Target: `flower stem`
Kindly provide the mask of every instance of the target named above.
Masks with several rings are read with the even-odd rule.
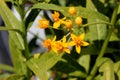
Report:
[[[110,26],[114,26],[110,23],[108,22],[95,22],[93,23],[85,24],[80,27],[86,27],[92,25],[101,24],[105,24]]]
[[[97,58],[94,66],[90,73],[90,75],[85,79],[88,80],[93,80],[93,78],[94,78],[96,73],[98,69],[97,62],[100,58],[102,58],[104,54],[108,44],[110,38],[113,30],[114,28],[114,26],[110,26],[108,30],[108,33],[106,38],[104,42],[100,52]],[[114,10],[113,15],[112,13],[111,24],[114,25],[116,20],[118,9],[119,5],[118,7],[118,4]]]

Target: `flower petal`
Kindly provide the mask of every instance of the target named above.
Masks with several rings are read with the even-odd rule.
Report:
[[[70,46],[74,46],[75,45],[74,41],[70,41],[72,42],[68,42],[69,47]]]
[[[60,25],[60,21],[56,21],[58,22],[54,22],[53,27],[53,28],[58,29],[58,28]]]
[[[84,40],[85,36],[85,34],[83,33],[79,36],[81,40]]]
[[[65,43],[66,41],[66,37],[65,35],[62,39],[63,41],[61,42]]]
[[[58,53],[57,49],[55,49],[57,48],[52,46],[52,50],[56,53]]]
[[[81,51],[81,47],[79,46],[74,46],[76,47],[76,51],[79,55]]]
[[[71,35],[72,40],[73,39],[77,37],[76,35],[72,34]]]
[[[69,54],[70,54],[70,50],[68,48],[63,50],[65,51],[65,52]]]
[[[87,42],[83,42],[85,41],[81,42],[84,44],[81,46],[88,46],[90,44]]]

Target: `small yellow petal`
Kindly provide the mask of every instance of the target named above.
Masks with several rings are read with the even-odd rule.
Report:
[[[84,40],[85,36],[85,34],[83,33],[79,36],[81,40]]]
[[[75,46],[76,50],[76,51],[79,55],[81,51],[81,47],[79,46]]]
[[[58,53],[57,49],[54,47],[52,47],[52,50],[56,53]]]
[[[65,52],[69,54],[70,54],[70,50],[68,49],[64,49]]]
[[[62,21],[66,19],[66,17],[65,17],[61,19]]]
[[[59,26],[60,28],[60,21],[56,21],[58,22],[54,22],[53,27],[53,28],[58,29]]]
[[[62,40],[63,40],[64,44],[66,41],[66,36],[64,36]]]
[[[55,35],[52,41],[55,41],[56,40],[56,36]]]
[[[87,42],[81,42],[84,44],[81,46],[88,46],[90,44]]]
[[[70,41],[72,42],[68,42],[69,47],[70,46],[74,46],[75,45],[74,41]]]
[[[72,34],[71,35],[72,40],[73,39],[77,37],[76,35]]]

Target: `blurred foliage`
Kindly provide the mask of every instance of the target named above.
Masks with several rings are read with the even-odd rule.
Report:
[[[13,66],[12,67],[8,65],[2,64],[0,64],[0,70],[4,70],[7,71],[1,74],[0,75],[0,80],[4,78],[4,80],[30,80],[31,77],[35,75],[36,76],[42,80],[48,80],[51,78],[54,80],[120,80],[120,26],[120,5],[119,7],[120,1],[118,0],[0,0],[0,15],[5,23],[5,27],[4,28],[0,28],[0,30],[8,30],[9,32],[9,40],[10,54],[13,62]],[[72,19],[74,20],[75,18],[79,16],[83,18],[83,22],[79,29],[73,28],[75,29],[74,33],[78,34],[83,32],[86,34],[85,39],[85,41],[89,42],[90,45],[85,47],[81,47],[81,53],[79,54],[75,51],[75,47],[71,47],[71,54],[64,53],[58,54],[52,51],[48,52],[43,52],[38,55],[37,54],[37,58],[35,58],[36,54],[31,54],[34,47],[37,47],[36,43],[36,39],[40,39],[36,34],[34,38],[28,45],[27,41],[26,36],[27,38],[27,33],[31,27],[37,16],[40,16],[39,13],[41,10],[44,12],[44,16],[42,16],[42,18],[49,19],[51,26],[54,22],[53,21],[47,12],[49,10],[51,14],[55,11],[61,12],[60,13],[61,17],[67,16],[65,17],[70,18],[72,18],[71,17],[68,12],[70,6],[74,6],[78,12],[76,14]],[[57,36],[57,40],[59,40],[65,35],[69,33],[70,32],[65,30],[67,29],[57,29],[49,28],[45,28],[45,33],[47,38],[51,38],[55,35]],[[13,13],[8,7],[5,2],[13,3],[12,4],[16,9],[20,16],[20,20],[17,19]],[[94,77],[93,75],[91,79],[89,79],[89,75],[91,77],[92,70],[95,66],[97,72],[94,72]],[[25,9],[25,5],[27,4],[31,4],[31,8],[30,6],[26,11]],[[113,15],[114,11],[117,7],[118,9],[117,14]],[[107,39],[110,28],[111,30],[112,31],[108,40]],[[101,51],[104,46],[106,40],[106,45],[105,50],[102,52]],[[111,21],[113,18],[113,16],[116,16],[113,24]],[[102,53],[104,54],[100,57],[98,56]],[[25,15],[29,12],[28,16]],[[59,26],[62,27],[63,25]],[[43,41],[42,38],[41,41]],[[113,28],[110,27],[112,26]]]

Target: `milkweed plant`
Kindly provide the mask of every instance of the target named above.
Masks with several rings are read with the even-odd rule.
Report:
[[[8,65],[4,64],[0,64],[0,70],[3,70],[4,72],[0,74],[0,80],[35,80],[34,77],[38,78],[40,80],[120,80],[120,23],[120,5],[119,7],[120,1],[118,0],[0,0],[0,15],[2,18],[5,25],[0,27],[0,31],[4,30],[9,32],[9,40],[8,40],[11,58],[12,60],[13,66]],[[36,38],[41,40],[42,46],[45,50],[43,52],[39,52],[32,54],[32,51],[35,45],[29,45],[27,38],[27,34],[37,16],[40,16],[39,11],[44,11],[44,16],[37,21],[38,26],[33,26],[39,29],[43,29],[47,38],[43,39],[35,35]],[[8,1],[14,7],[20,16],[20,21],[16,18],[13,12],[7,5]],[[26,4],[31,4],[30,8],[25,9]],[[30,43],[35,43],[35,39],[34,41]],[[46,13],[47,10],[50,13]],[[5,52],[1,54],[6,54]]]

